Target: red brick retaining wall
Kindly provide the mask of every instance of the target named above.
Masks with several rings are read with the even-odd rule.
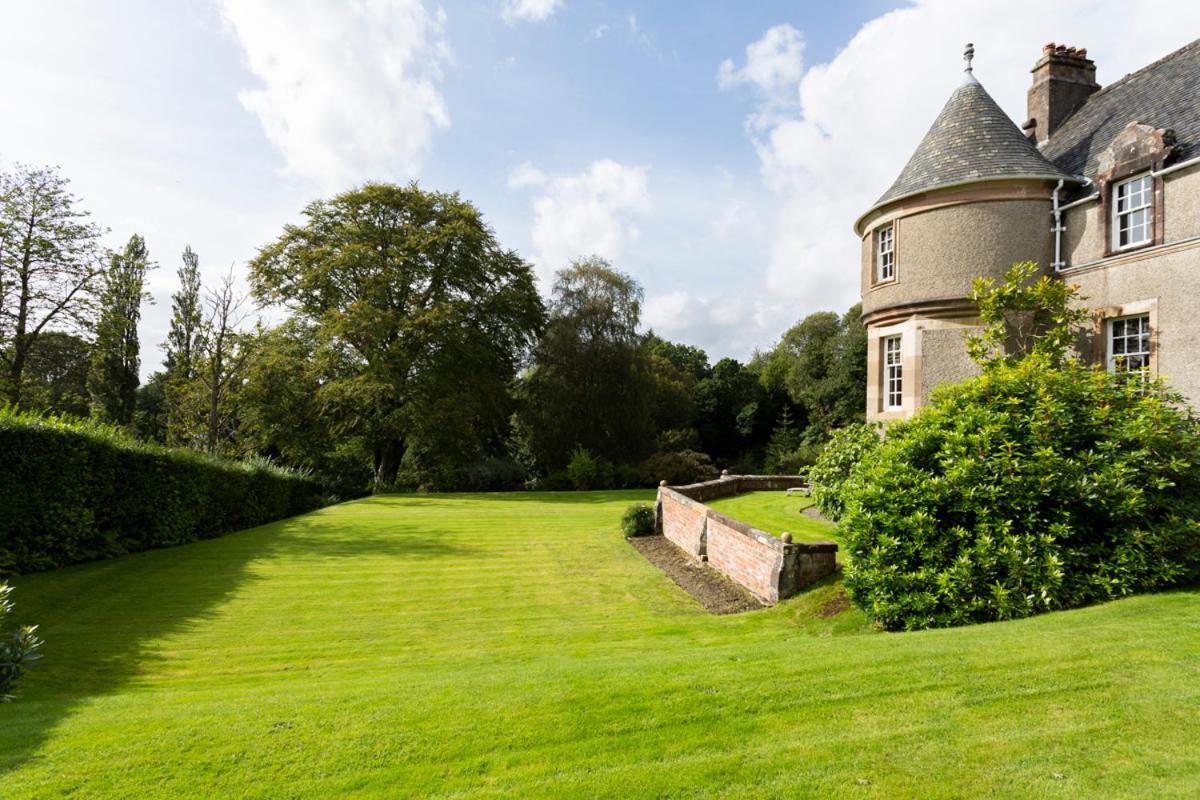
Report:
[[[701,558],[705,553],[705,541],[708,507],[677,492],[664,492],[660,490],[658,505],[658,516],[664,536],[691,556]]]
[[[744,587],[764,602],[775,603],[833,572],[836,567],[837,544],[830,542],[808,544],[787,542],[705,506],[704,501],[754,490],[782,490],[804,485],[803,479],[795,476],[723,476],[721,480],[678,487],[660,486],[657,507],[657,524],[663,535],[691,556],[699,559]]]

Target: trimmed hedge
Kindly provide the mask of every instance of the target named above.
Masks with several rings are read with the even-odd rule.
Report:
[[[321,504],[322,487],[313,477],[263,462],[231,462],[184,450],[175,450],[138,442],[116,429],[91,422],[73,422],[0,409],[0,575],[27,573],[80,562],[210,538],[310,510]]]

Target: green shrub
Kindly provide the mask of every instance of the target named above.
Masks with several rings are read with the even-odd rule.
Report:
[[[641,473],[638,467],[630,464],[615,464],[612,468],[612,488],[621,489],[630,489],[642,487],[644,485],[642,481]]]
[[[22,626],[10,632],[6,632],[6,622],[14,607],[9,597],[12,587],[5,583],[0,583],[0,653],[0,703],[9,702],[14,699],[13,692],[14,687],[28,665],[40,658],[39,650],[43,642],[36,636],[37,626]]]
[[[319,503],[323,488],[313,477],[278,467],[264,460],[231,462],[184,450],[174,450],[138,442],[114,428],[88,422],[71,422],[0,409],[0,534],[0,574],[26,573],[119,554],[180,544],[254,526],[311,509]]]
[[[592,455],[586,448],[577,447],[573,452],[566,469],[567,476],[573,488],[578,491],[606,488],[611,480],[611,465]]]
[[[1021,362],[991,364],[982,376],[936,392],[934,402],[908,421],[894,424],[877,450],[856,465],[838,495],[845,505],[839,529],[850,554],[846,582],[852,598],[887,629],[910,629],[1016,618],[1194,581],[1200,572],[1200,438],[1196,419],[1159,383],[1072,365],[1055,367],[1036,356]]]
[[[636,537],[654,534],[655,522],[655,511],[649,506],[641,503],[630,505],[624,513],[621,522],[621,529],[626,537]]]
[[[461,491],[510,491],[523,488],[526,477],[526,472],[523,466],[511,458],[501,458],[491,457],[474,462],[459,470],[454,489]]]
[[[638,469],[641,483],[645,486],[657,486],[661,480],[666,480],[669,485],[685,485],[714,479],[718,477],[718,472],[707,454],[694,451],[675,452],[654,454],[641,463]]]
[[[545,475],[526,480],[526,488],[531,491],[568,491],[574,488],[570,478],[565,470],[556,470]]]
[[[805,475],[815,463],[823,451],[823,445],[817,444],[801,444],[794,448],[784,451],[768,452],[763,468],[765,474],[782,475]]]
[[[814,504],[823,515],[832,520],[838,520],[842,515],[844,508],[842,491],[853,467],[879,447],[881,440],[877,426],[861,423],[844,427],[835,431],[808,472]]]

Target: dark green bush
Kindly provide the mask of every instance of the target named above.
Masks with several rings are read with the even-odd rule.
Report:
[[[532,491],[568,491],[573,489],[572,482],[565,470],[558,470],[539,477],[532,478],[526,482],[526,488]]]
[[[523,466],[511,458],[497,458],[493,457],[479,460],[460,469],[454,489],[461,491],[509,491],[523,489],[526,478],[526,472]]]
[[[664,479],[671,485],[685,485],[714,479],[718,477],[718,472],[707,454],[694,451],[679,451],[681,452],[657,453],[644,460],[638,468],[642,486],[656,486]]]
[[[852,598],[887,629],[913,629],[1022,617],[1053,609],[1068,608],[1195,580],[1200,572],[1200,437],[1195,417],[1160,384],[1073,365],[1054,367],[1036,356],[1015,364],[993,364],[982,376],[936,392],[934,402],[908,421],[894,424],[872,457],[860,460],[836,495],[846,504],[839,529],[850,554],[846,582]]]
[[[38,417],[0,408],[0,574],[33,572],[73,563],[184,543],[254,526],[311,509],[319,504],[323,488],[314,478],[261,461],[231,462],[192,452],[139,443],[115,429],[97,424]]]
[[[39,650],[43,642],[36,636],[37,626],[27,625],[19,627],[11,631],[6,630],[7,619],[14,608],[9,596],[13,588],[5,583],[0,583],[0,703],[9,702],[14,699],[13,692],[16,683],[23,674],[26,667],[40,658]]]
[[[605,459],[594,456],[586,448],[577,447],[573,452],[566,470],[572,488],[578,491],[609,489],[614,487],[616,480],[616,471],[614,465]]]
[[[869,424],[859,423],[835,430],[808,473],[814,503],[823,515],[832,520],[839,520],[844,510],[842,490],[854,466],[880,446],[881,440],[878,427]]]
[[[824,450],[824,446],[820,444],[801,444],[796,447],[788,450],[768,453],[763,466],[763,470],[766,474],[783,475],[805,475],[815,463]]]
[[[621,522],[621,529],[626,537],[636,537],[654,534],[655,522],[655,513],[652,507],[645,504],[635,504],[629,506],[624,513]]]

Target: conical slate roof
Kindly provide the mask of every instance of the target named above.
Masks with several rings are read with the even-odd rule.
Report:
[[[983,87],[968,73],[967,79],[952,95],[895,182],[873,206],[871,210],[898,199],[937,188],[992,179],[1013,178],[1043,178],[1056,180],[1070,177],[1045,158],[1000,108]]]

